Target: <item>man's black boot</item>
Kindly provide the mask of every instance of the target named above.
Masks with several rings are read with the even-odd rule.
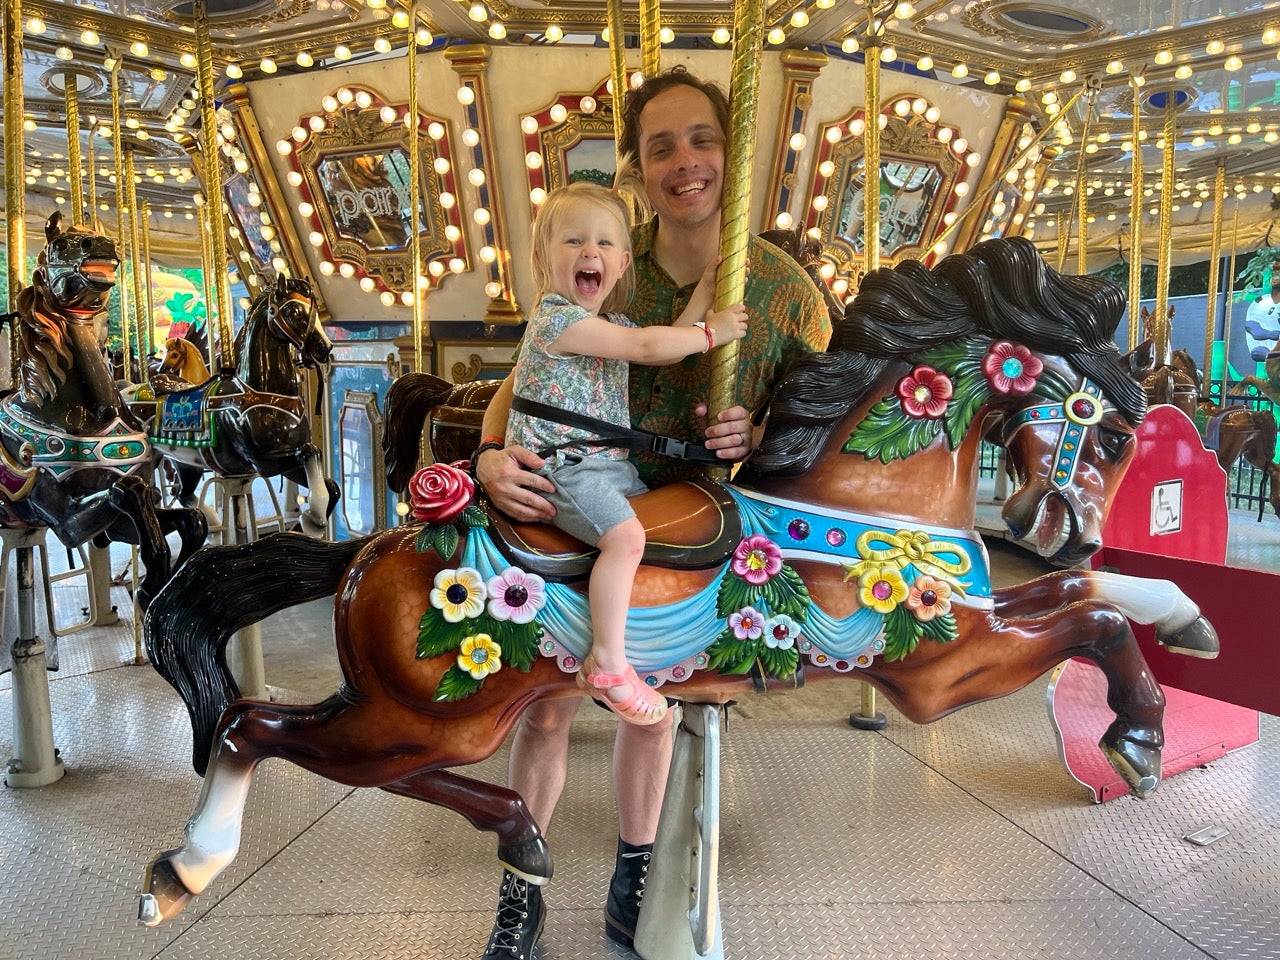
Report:
[[[495,922],[482,960],[532,960],[545,920],[545,911],[541,888],[504,869]]]
[[[619,838],[615,870],[611,881],[605,910],[606,932],[613,941],[632,949],[640,907],[642,901],[653,848],[653,844],[631,845]]]

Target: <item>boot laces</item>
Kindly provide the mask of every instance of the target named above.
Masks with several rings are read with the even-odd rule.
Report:
[[[487,951],[506,950],[516,956],[521,946],[524,924],[529,914],[529,894],[527,881],[513,876],[503,887],[500,894],[497,915]]]

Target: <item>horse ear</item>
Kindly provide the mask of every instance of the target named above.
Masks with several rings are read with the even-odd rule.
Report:
[[[276,291],[278,296],[284,296],[287,291],[287,283],[286,278],[283,272],[278,272],[276,276]]]
[[[50,216],[45,227],[45,233],[46,241],[50,242],[61,233],[60,226],[62,215],[61,211],[55,210]]]

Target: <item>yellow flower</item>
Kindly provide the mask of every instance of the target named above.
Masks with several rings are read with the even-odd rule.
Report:
[[[437,574],[430,595],[430,603],[441,611],[445,621],[453,623],[476,617],[483,613],[487,596],[484,580],[479,571],[468,566],[455,569],[442,569]]]
[[[859,577],[859,599],[863,606],[871,608],[881,614],[888,614],[898,606],[908,595],[908,588],[900,571],[891,563],[875,565],[867,565]]]
[[[487,634],[481,633],[466,637],[460,646],[457,661],[458,667],[476,680],[482,680],[491,673],[496,673],[501,667],[501,647]]]

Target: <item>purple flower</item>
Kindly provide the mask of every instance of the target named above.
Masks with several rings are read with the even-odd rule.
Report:
[[[521,624],[530,622],[545,603],[545,582],[540,576],[509,566],[500,575],[490,578],[486,584],[489,599],[488,612],[493,619]]]
[[[764,629],[765,617],[753,607],[747,606],[730,615],[728,622],[736,638],[740,640],[755,640],[762,636]]]
[[[754,534],[741,541],[735,549],[731,562],[731,568],[735,574],[754,585],[761,585],[767,582],[781,570],[782,565],[781,552],[776,544],[763,535]]]

